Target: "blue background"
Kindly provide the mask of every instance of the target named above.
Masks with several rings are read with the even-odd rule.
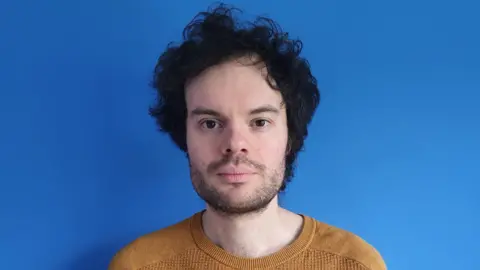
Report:
[[[297,176],[281,201],[286,207],[359,234],[381,252],[390,269],[478,269],[480,213],[479,189],[480,171],[480,30],[479,3],[474,1],[373,1],[244,1],[229,1],[245,10],[246,20],[258,14],[272,16],[294,37],[305,41],[304,54],[309,60],[322,92],[322,101],[311,128],[305,151],[299,158]],[[182,29],[197,12],[206,8],[211,1],[92,1],[47,1],[5,0],[0,3],[0,260],[2,269],[53,269],[105,269],[116,251],[138,236],[181,220],[204,207],[190,186],[186,160],[165,135],[159,134],[147,111],[155,96],[148,84],[157,58],[169,41],[180,41]]]

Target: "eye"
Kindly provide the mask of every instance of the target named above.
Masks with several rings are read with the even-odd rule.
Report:
[[[257,119],[253,121],[254,126],[257,127],[266,127],[270,122],[268,120],[264,119]]]
[[[220,125],[217,121],[209,119],[210,120],[205,120],[201,122],[201,126],[206,129],[214,129],[220,126]]]

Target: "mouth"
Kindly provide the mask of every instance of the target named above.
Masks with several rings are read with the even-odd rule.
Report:
[[[253,173],[242,173],[238,172],[240,173],[218,173],[217,175],[221,177],[225,182],[235,184],[247,182],[248,178],[255,174]]]

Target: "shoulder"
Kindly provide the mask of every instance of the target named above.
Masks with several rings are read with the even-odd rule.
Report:
[[[147,265],[166,260],[195,246],[193,239],[190,232],[190,225],[191,217],[164,228],[141,236],[126,245],[117,252],[110,262],[108,270],[135,270]]]
[[[315,235],[311,247],[313,249],[325,252],[342,259],[362,265],[365,269],[372,270],[386,270],[387,268],[385,263],[381,255],[378,250],[358,235],[343,229],[319,221],[314,219],[315,225]]]

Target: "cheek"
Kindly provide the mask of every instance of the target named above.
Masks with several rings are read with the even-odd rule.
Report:
[[[201,154],[202,152],[200,149],[196,148],[189,148],[188,153],[189,157],[189,161],[192,166],[198,169],[202,170],[203,167],[207,167],[206,166],[205,156]]]
[[[263,142],[260,146],[258,150],[263,160],[263,162],[268,163],[269,166],[276,166],[284,160],[286,151],[287,139],[275,140],[270,139]]]
[[[198,170],[205,171],[209,163],[213,160],[211,152],[212,152],[211,147],[209,147],[209,144],[204,141],[196,139],[187,139],[187,145],[189,160],[190,164]]]
[[[201,157],[205,157],[204,159],[208,160],[209,157],[211,157],[218,152],[219,143],[220,139],[218,135],[212,134],[204,133],[191,127],[187,127],[187,134],[186,138],[188,151],[193,155],[200,155]]]

